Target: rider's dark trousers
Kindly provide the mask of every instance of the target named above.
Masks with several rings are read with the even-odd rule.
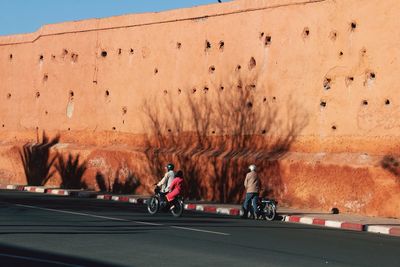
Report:
[[[250,202],[252,203],[253,210],[254,214],[252,215],[256,215],[257,209],[258,193],[246,193],[246,195],[245,200],[243,204],[243,207],[245,214],[243,215],[247,215]]]

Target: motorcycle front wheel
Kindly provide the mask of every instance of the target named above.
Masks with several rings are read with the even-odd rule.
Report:
[[[158,212],[160,203],[159,204],[159,199],[155,197],[153,197],[148,200],[147,205],[148,212],[152,215],[156,214]]]
[[[183,213],[184,207],[183,201],[179,200],[178,201],[174,201],[173,206],[173,208],[171,208],[171,212],[174,217],[181,217],[182,213]]]

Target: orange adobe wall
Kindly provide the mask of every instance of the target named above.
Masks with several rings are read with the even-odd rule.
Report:
[[[71,169],[74,177],[81,175],[86,187],[95,189],[111,187],[115,181],[134,181],[136,193],[148,193],[162,172],[161,166],[171,160],[186,173],[189,198],[236,202],[242,200],[242,185],[247,164],[256,162],[263,184],[263,193],[276,198],[284,205],[330,210],[333,206],[347,212],[377,216],[400,217],[400,174],[397,156],[399,148],[400,112],[397,72],[400,66],[398,56],[398,36],[400,3],[395,0],[313,0],[239,0],[231,2],[165,12],[131,15],[46,25],[35,33],[0,37],[0,183],[27,183],[26,173],[31,183],[67,186],[63,180],[69,177],[65,169]],[[84,168],[83,175],[73,163],[78,155],[78,165]],[[43,140],[43,131],[51,140]],[[59,134],[60,139],[49,142]]]

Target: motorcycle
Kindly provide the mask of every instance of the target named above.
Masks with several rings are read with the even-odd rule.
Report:
[[[257,212],[256,213],[257,219],[262,219],[270,221],[272,221],[276,218],[277,214],[277,206],[278,202],[273,199],[262,198],[258,198],[257,208]],[[248,211],[250,211],[249,214],[249,218],[254,218],[252,205],[249,203]]]
[[[155,215],[157,213],[161,211],[166,212],[170,211],[174,217],[179,217],[182,215],[184,208],[183,197],[179,196],[178,196],[173,200],[169,203],[166,198],[166,193],[162,192],[161,191],[160,187],[156,186],[154,190],[154,196],[151,197],[147,202],[147,207],[148,211],[151,215]]]

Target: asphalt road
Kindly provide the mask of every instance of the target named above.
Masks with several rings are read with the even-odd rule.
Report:
[[[400,238],[389,236],[296,224],[235,219],[227,217],[186,212],[182,218],[174,218],[168,213],[149,216],[145,209],[131,204],[89,199],[78,199],[30,193],[0,190],[0,266],[231,266],[400,266]]]

